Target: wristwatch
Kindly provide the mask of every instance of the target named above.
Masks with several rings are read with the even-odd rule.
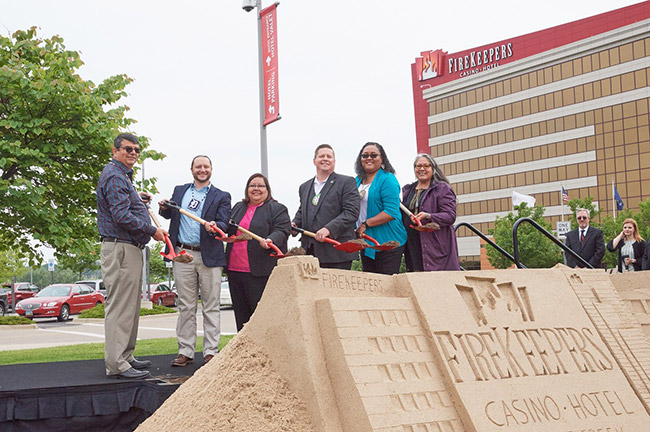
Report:
[[[368,226],[367,221],[363,221],[361,225],[362,225],[366,228],[364,229],[368,229],[369,228],[369,224]]]

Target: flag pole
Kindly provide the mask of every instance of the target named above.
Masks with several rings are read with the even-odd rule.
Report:
[[[614,220],[616,220],[616,192],[614,192],[614,178],[612,178],[612,210],[614,213]]]
[[[562,206],[562,222],[564,222],[564,195],[562,192],[563,188],[564,190],[564,185],[560,185],[560,203]]]

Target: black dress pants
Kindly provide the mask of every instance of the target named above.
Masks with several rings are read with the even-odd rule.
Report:
[[[250,273],[232,271],[228,271],[229,287],[236,321],[237,331],[241,331],[245,323],[248,322],[261,298],[269,276],[254,276]]]

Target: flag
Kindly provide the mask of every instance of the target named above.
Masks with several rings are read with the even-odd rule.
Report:
[[[617,210],[619,211],[623,209],[624,207],[624,203],[617,190],[616,186],[614,186],[614,197],[616,204]]]
[[[513,207],[518,205],[524,202],[527,203],[528,207],[531,208],[535,206],[536,199],[532,196],[519,193],[513,190],[512,197]]]
[[[569,200],[568,194],[566,190],[565,190],[563,186],[561,187],[562,201],[563,203],[567,203]]]

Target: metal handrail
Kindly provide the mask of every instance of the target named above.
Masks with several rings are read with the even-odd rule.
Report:
[[[594,269],[594,267],[575,252],[554,236],[532,219],[528,217],[524,217],[517,220],[513,226],[513,245],[514,261],[518,268],[527,268],[519,261],[519,252],[517,231],[520,224],[524,222],[528,222],[534,227],[566,252],[567,252],[588,268]]]
[[[492,240],[472,225],[466,222],[458,222],[454,227],[455,232],[459,227],[463,226],[469,229],[483,239],[487,243],[494,248],[503,255],[517,265],[516,259]],[[517,266],[518,268],[522,268],[522,267]],[[524,266],[523,268],[527,268]]]

